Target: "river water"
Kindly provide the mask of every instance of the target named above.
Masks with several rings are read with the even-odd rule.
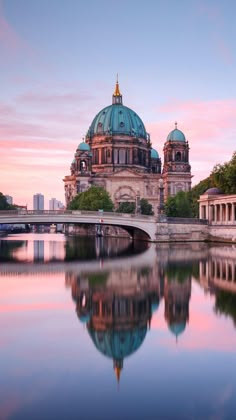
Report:
[[[136,419],[180,419],[225,419],[234,420],[236,416],[236,247],[228,245],[192,243],[171,245],[138,243],[134,244],[127,239],[66,237],[61,234],[19,234],[0,239],[0,419]]]

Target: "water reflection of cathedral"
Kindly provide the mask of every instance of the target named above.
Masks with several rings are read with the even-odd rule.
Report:
[[[124,359],[138,350],[144,341],[147,332],[150,327],[153,314],[158,308],[161,300],[164,295],[165,309],[165,318],[171,332],[176,336],[184,331],[189,315],[189,303],[191,292],[191,281],[190,277],[181,281],[173,278],[169,279],[161,273],[159,265],[154,263],[153,267],[146,267],[141,269],[131,268],[108,272],[103,271],[98,273],[78,275],[68,274],[65,283],[71,288],[72,297],[76,304],[76,312],[81,322],[85,323],[89,334],[96,348],[104,355],[113,359],[113,365],[118,381],[123,367]]]
[[[216,288],[236,293],[236,251],[235,247],[228,246],[214,247],[210,247],[208,257],[209,258],[203,259],[199,262],[199,266],[200,282],[206,291],[207,290],[215,289]]]
[[[189,319],[189,304],[191,293],[191,277],[190,275],[181,280],[175,277],[169,278],[166,275],[165,280],[164,294],[165,300],[165,318],[168,324],[170,331],[177,337],[185,330],[186,324]]]

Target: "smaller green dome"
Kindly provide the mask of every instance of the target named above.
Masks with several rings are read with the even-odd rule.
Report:
[[[174,323],[170,325],[169,326],[169,330],[177,337],[184,332],[186,325],[186,323],[185,322],[182,322],[178,323]]]
[[[157,151],[156,150],[152,148],[151,151],[151,158],[154,159],[159,159],[159,155]]]
[[[167,141],[173,141],[186,142],[186,139],[184,133],[178,129],[177,130],[177,126],[175,129],[171,131],[167,137]]]
[[[154,302],[156,303],[152,303],[151,306],[151,311],[152,315],[155,311],[157,311],[159,307],[159,302]]]
[[[83,151],[90,151],[90,147],[87,143],[83,142],[81,142],[78,147],[78,150]]]
[[[91,317],[91,315],[89,312],[88,314],[80,315],[78,315],[79,319],[83,324],[87,324],[89,321]]]

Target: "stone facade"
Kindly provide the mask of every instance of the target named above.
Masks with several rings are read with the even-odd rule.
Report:
[[[209,188],[204,194],[200,196],[199,203],[199,211],[200,219],[207,219],[211,225],[236,225],[236,195],[230,195],[222,194],[214,188]]]
[[[216,188],[209,188],[204,194],[200,196],[199,203],[199,211],[200,219],[204,219],[208,221],[208,226],[209,240],[222,241],[236,242],[236,195],[229,195],[223,194]]]
[[[191,188],[191,168],[189,164],[189,147],[184,135],[177,127],[168,135],[164,148],[164,166],[162,171],[161,160],[157,151],[151,147],[151,139],[144,126],[143,122],[135,112],[123,105],[118,82],[117,82],[111,105],[100,111],[95,117],[89,129],[84,142],[80,143],[77,149],[70,170],[71,174],[64,177],[66,206],[77,193],[85,191],[92,185],[100,186],[106,189],[117,208],[121,202],[130,202],[135,203],[137,213],[139,209],[139,202],[142,197],[152,205],[154,214],[158,215],[163,205],[164,199],[180,190],[187,191]]]

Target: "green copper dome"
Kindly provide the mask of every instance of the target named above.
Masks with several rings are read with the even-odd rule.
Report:
[[[99,112],[94,119],[92,123],[88,132],[88,135],[92,136],[98,134],[109,134],[113,135],[120,134],[139,137],[147,139],[147,135],[145,127],[142,121],[138,115],[134,111],[127,107],[121,104],[115,104],[106,107]]]
[[[159,155],[157,151],[155,149],[151,149],[151,158],[154,159],[159,159]]]
[[[182,322],[178,323],[174,323],[170,325],[169,326],[169,330],[177,337],[184,332],[186,325],[186,323],[185,322]]]
[[[146,335],[147,329],[146,327],[136,328],[129,331],[117,331],[113,330],[101,331],[97,331],[92,329],[88,329],[90,336],[96,347],[101,353],[110,358],[117,359],[122,359],[130,355],[136,351],[141,345]]]
[[[171,131],[167,137],[167,141],[173,141],[186,142],[186,139],[184,133],[178,129],[177,128],[177,123],[175,123],[175,129]]]
[[[147,140],[148,136],[145,127],[141,119],[134,111],[127,107],[123,105],[122,100],[122,95],[120,94],[118,81],[113,96],[112,105],[108,106],[104,108],[97,114],[93,120],[88,132],[87,136],[91,137],[95,135],[125,135],[143,138]]]
[[[79,145],[77,150],[84,151],[90,151],[90,147],[87,143],[83,142],[82,141]]]

